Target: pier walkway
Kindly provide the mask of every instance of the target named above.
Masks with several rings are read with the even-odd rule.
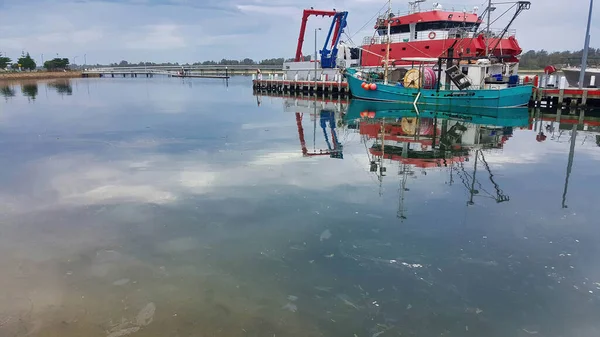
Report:
[[[184,72],[184,77],[226,78],[233,75],[247,75],[256,74],[257,69],[260,69],[261,73],[268,74],[278,74],[282,72],[282,65],[194,65],[190,66],[180,65],[178,66],[138,66],[116,67],[102,67],[85,69],[81,72],[83,77],[95,76],[106,77],[128,77],[152,77],[156,75],[171,76],[182,77],[180,72]]]

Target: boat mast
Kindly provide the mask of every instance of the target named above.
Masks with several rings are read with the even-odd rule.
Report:
[[[588,17],[586,34],[585,39],[585,43],[582,58],[582,62],[580,71],[579,84],[579,89],[582,89],[584,86],[583,82],[584,82],[585,71],[586,71],[588,53],[590,36],[590,29],[592,14],[593,4],[593,0],[590,0],[589,12]]]
[[[489,46],[490,30],[491,10],[492,5],[492,1],[490,0],[488,1],[487,16],[487,25],[485,43],[486,50],[485,52],[485,56],[488,56],[489,52]]]
[[[388,70],[389,56],[390,46],[391,24],[391,0],[388,1],[387,22],[387,39],[386,50],[386,54],[384,62],[384,84],[388,85]]]

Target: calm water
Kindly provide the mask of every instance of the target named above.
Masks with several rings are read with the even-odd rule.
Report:
[[[597,119],[586,118],[572,141],[573,124],[551,122],[556,115],[540,116],[521,111],[518,119],[485,120],[487,126],[442,119],[378,118],[353,119],[370,111],[347,101],[328,103],[254,96],[249,79],[235,78],[227,86],[220,81],[161,78],[103,79],[0,85],[0,336],[357,336],[538,336],[591,337],[600,335],[600,214],[598,188],[600,153]],[[299,113],[306,153],[331,153],[319,156],[303,156],[295,111]],[[536,131],[542,118],[543,137]],[[447,160],[437,160],[443,149]],[[382,128],[387,135],[381,148]]]

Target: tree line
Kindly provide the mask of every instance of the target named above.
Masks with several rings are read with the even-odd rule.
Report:
[[[584,50],[574,51],[562,51],[550,52],[543,50],[530,50],[520,55],[520,65],[521,69],[542,69],[549,65],[559,66],[574,65],[579,65]],[[140,66],[179,66],[202,65],[283,65],[284,62],[293,61],[293,59],[277,58],[264,59],[260,61],[256,61],[250,58],[245,58],[241,60],[229,59],[224,58],[219,61],[211,60],[191,63],[163,63],[147,62],[131,63],[125,60],[115,63],[108,64],[113,67]],[[15,62],[10,58],[0,53],[0,69],[4,69],[8,68],[26,70],[35,70],[37,66],[36,62],[30,57],[29,53],[23,53]],[[53,71],[68,69],[70,65],[68,58],[56,58],[44,62],[43,67],[48,70]],[[589,48],[588,65],[596,65],[600,64],[600,48]],[[304,61],[310,61],[312,56],[308,55],[303,58]],[[102,66],[100,63],[94,66]]]
[[[570,65],[580,66],[583,50],[575,51],[562,51],[550,52],[543,50],[536,51],[530,50],[521,54],[520,59],[520,69],[542,69],[549,65],[559,66],[560,67]],[[113,63],[109,65],[114,67],[137,66],[178,66],[203,65],[281,65],[285,62],[293,61],[294,59],[275,58],[256,61],[250,58],[245,58],[241,60],[227,59],[223,59],[219,61],[206,61],[190,63],[160,63],[148,62],[130,63],[124,60],[118,63]],[[600,65],[600,48],[590,48],[588,55],[588,65]],[[303,58],[304,61],[311,61],[311,56],[308,55]]]
[[[15,70],[27,70],[31,71],[36,69],[37,67],[35,60],[33,60],[28,52],[27,53],[23,52],[21,56],[13,63],[12,59],[0,53],[0,69],[5,69],[9,68]],[[56,58],[44,62],[43,67],[47,70],[52,71],[63,70],[68,69],[69,65],[69,58]]]
[[[583,50],[575,51],[570,51],[550,52],[543,50],[538,51],[530,50],[521,54],[519,66],[522,69],[542,69],[547,66],[552,65],[561,67],[569,65],[576,66],[580,66],[583,53]],[[600,48],[589,48],[588,55],[588,65],[592,66],[600,64]]]
[[[190,63],[177,63],[179,62],[171,63],[172,62],[165,63],[145,62],[133,63],[123,60],[118,63],[112,63],[108,66],[115,67],[144,66],[179,66],[202,65],[273,65],[281,65],[285,62],[293,61],[295,59],[291,58],[286,59],[284,58],[276,58],[264,59],[260,61],[256,61],[249,58],[245,58],[241,60],[229,59],[223,59],[219,61],[210,60],[206,61]],[[303,61],[310,61],[311,59],[310,55],[303,57]]]

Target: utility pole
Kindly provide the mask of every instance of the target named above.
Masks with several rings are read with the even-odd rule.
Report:
[[[317,31],[322,29],[320,28],[316,28],[315,30],[315,34],[314,47],[315,57],[314,61],[315,67],[314,65],[315,71],[314,79],[315,83],[315,90],[316,92],[317,70],[317,58],[318,60],[317,51]]]
[[[590,35],[590,30],[592,15],[593,4],[593,0],[590,0],[588,19],[583,52],[582,61],[579,80],[579,89],[582,89],[584,86],[584,79],[587,63],[589,45]]]

